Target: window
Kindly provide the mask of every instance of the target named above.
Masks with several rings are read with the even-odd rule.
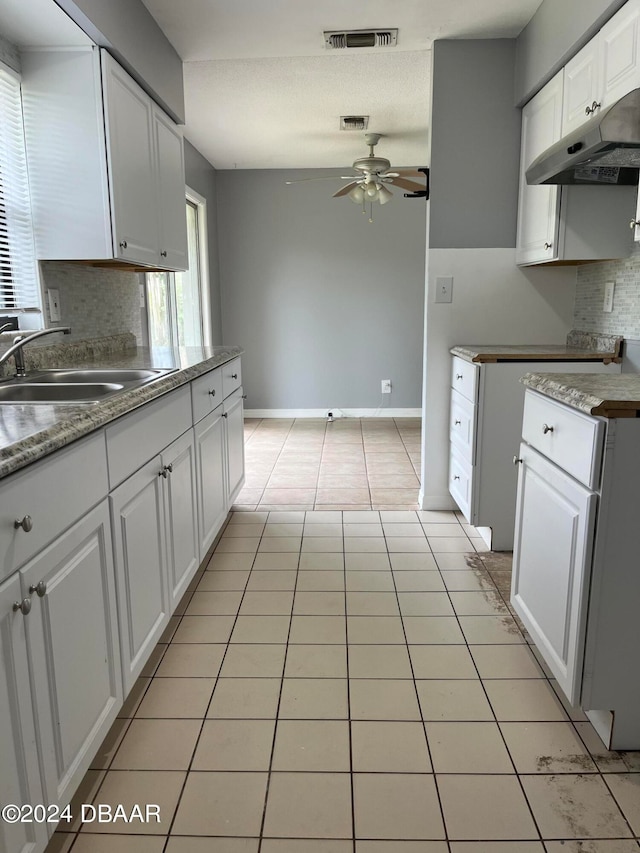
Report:
[[[41,303],[33,236],[22,118],[22,112],[19,77],[0,63],[0,312],[14,314],[27,310],[41,312]]]
[[[188,189],[186,203],[189,269],[184,272],[168,273],[158,272],[146,273],[147,312],[149,331],[150,346],[200,346],[210,344],[209,302],[207,289],[206,216],[206,200],[194,192]]]

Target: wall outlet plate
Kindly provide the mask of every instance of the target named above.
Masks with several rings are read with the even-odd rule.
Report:
[[[453,276],[436,276],[435,301],[437,303],[452,303]]]
[[[613,310],[613,304],[615,285],[615,281],[610,281],[605,283],[604,293],[604,297],[603,312],[607,313],[611,313]]]
[[[59,322],[61,319],[59,293],[58,289],[49,288],[47,292],[49,308],[49,314],[51,322]]]
[[[390,394],[392,389],[391,388],[391,380],[381,380],[381,393],[384,394]]]

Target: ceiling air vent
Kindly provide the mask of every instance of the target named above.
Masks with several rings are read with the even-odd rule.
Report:
[[[325,48],[332,49],[391,47],[396,46],[398,30],[394,29],[359,30],[353,31],[324,31]]]
[[[340,130],[351,131],[359,131],[366,130],[368,126],[369,116],[340,116]]]

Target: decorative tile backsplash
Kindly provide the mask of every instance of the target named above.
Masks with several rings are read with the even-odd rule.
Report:
[[[574,328],[611,334],[619,334],[627,338],[640,338],[640,245],[637,245],[627,259],[577,266],[577,282],[573,324]],[[615,282],[615,289],[612,312],[606,314],[603,310],[605,284],[609,281]]]
[[[61,314],[61,325],[71,326],[71,337],[66,341],[74,341],[109,336],[129,332],[134,334],[139,344],[143,344],[139,287],[142,279],[138,273],[106,268],[96,268],[78,264],[48,261],[41,263],[41,274],[45,298],[45,313],[48,325],[49,319],[46,293],[47,287],[59,290]]]

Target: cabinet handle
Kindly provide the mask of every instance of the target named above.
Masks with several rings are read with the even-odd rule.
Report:
[[[456,380],[461,380],[463,378],[463,374],[456,374],[455,376]]]
[[[210,390],[209,389],[208,393],[210,396],[215,397],[216,393],[216,390],[214,389]]]
[[[513,462],[514,466],[518,464],[522,464],[524,460],[514,455],[513,458]]]
[[[544,248],[545,250],[549,250],[551,249],[553,244],[549,242],[545,242],[544,244]]]
[[[25,532],[27,533],[31,531],[33,527],[33,523],[32,519],[29,515],[25,515],[22,519],[14,519],[14,528],[17,529],[21,528]]]
[[[601,104],[594,100],[591,106],[587,106],[585,109],[585,114],[588,116],[594,114],[597,110],[601,108]]]
[[[461,425],[461,421],[459,420],[455,420],[454,423],[455,426]]]
[[[227,418],[228,418],[228,413],[224,412],[226,413],[222,413],[222,417]]]
[[[25,617],[31,610],[32,604],[30,598],[26,598],[19,602],[14,602],[12,609],[14,613],[20,610]]]
[[[543,432],[543,434],[552,433],[554,432],[554,427],[550,426],[545,423],[542,428]]]
[[[635,227],[640,226],[640,220],[632,219],[629,224],[630,229],[634,229]]]
[[[29,590],[30,594],[36,593],[41,598],[45,596],[47,591],[47,585],[45,581],[41,581],[36,585],[30,585]]]
[[[167,257],[167,252],[166,250],[162,250],[160,253],[161,257]]]
[[[128,246],[128,244],[126,240],[122,240],[119,244],[120,249],[125,250]]]
[[[231,373],[231,378],[235,380],[239,379],[238,378],[238,374],[236,373],[232,374]]]

